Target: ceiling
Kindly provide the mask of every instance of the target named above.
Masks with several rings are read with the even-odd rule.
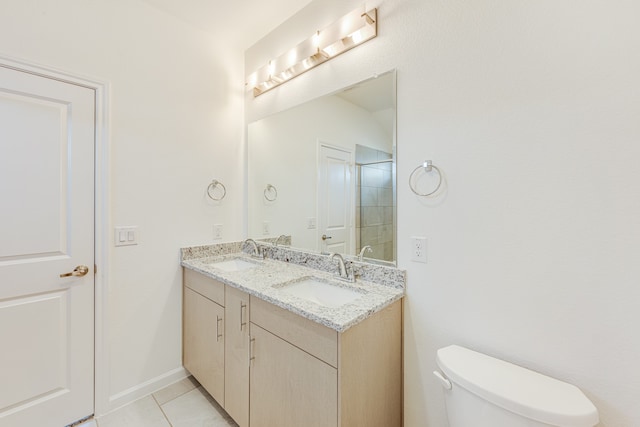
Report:
[[[255,43],[312,1],[313,0],[142,0],[142,1],[191,25],[204,31],[217,36],[222,35],[226,43],[237,49],[245,50]],[[393,108],[395,100],[394,86],[392,82],[393,75],[389,74],[353,87],[341,94],[344,99],[372,112],[377,112],[388,109]]]
[[[310,0],[155,0],[141,0],[146,3],[213,35],[223,35],[226,42],[244,50],[252,45],[298,11],[312,1]]]
[[[336,95],[370,112],[376,112],[395,108],[395,73],[386,73],[345,89]]]

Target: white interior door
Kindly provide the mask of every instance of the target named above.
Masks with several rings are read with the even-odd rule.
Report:
[[[95,90],[5,67],[0,63],[0,244],[0,379],[0,426],[47,426],[62,427],[93,413],[94,393],[94,130]],[[75,270],[74,275],[60,276]],[[82,266],[88,267],[84,276]]]
[[[334,147],[321,143],[319,148],[318,201],[318,223],[319,237],[322,251],[346,254],[351,254],[351,238],[353,223],[352,206],[351,161],[352,153],[345,149]]]

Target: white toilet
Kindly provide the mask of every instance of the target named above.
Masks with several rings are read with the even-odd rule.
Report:
[[[442,372],[435,371],[434,375],[441,381],[444,388],[449,427],[592,427],[599,423],[598,411],[592,403],[577,387],[512,364],[453,344],[437,351],[437,363]]]

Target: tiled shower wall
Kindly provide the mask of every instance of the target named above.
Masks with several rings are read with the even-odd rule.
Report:
[[[394,205],[395,201],[394,193],[393,166],[392,162],[358,166],[356,172],[356,249],[358,254],[363,246],[370,245],[373,251],[365,253],[365,257],[389,261],[395,261]],[[356,161],[357,165],[392,159],[392,154],[379,150],[356,144]]]

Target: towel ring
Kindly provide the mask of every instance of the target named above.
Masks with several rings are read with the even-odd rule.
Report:
[[[226,195],[226,188],[222,183],[215,179],[208,185],[207,189],[207,193],[208,197],[215,201],[221,201]],[[222,191],[222,195],[219,197],[215,197],[213,193],[214,193],[215,189],[219,187],[221,187]]]
[[[425,160],[423,164],[414,169],[409,178],[409,186],[413,193],[419,196],[426,197],[430,196],[434,194],[438,191],[441,186],[442,182],[442,174],[439,168],[432,164],[432,160]],[[438,181],[437,185],[433,191],[426,193],[421,193],[416,190],[413,183],[414,179],[414,175],[421,169],[428,173],[434,170],[438,173]]]
[[[278,195],[278,193],[276,187],[268,183],[264,191],[264,196],[266,200],[272,202],[276,200]]]

